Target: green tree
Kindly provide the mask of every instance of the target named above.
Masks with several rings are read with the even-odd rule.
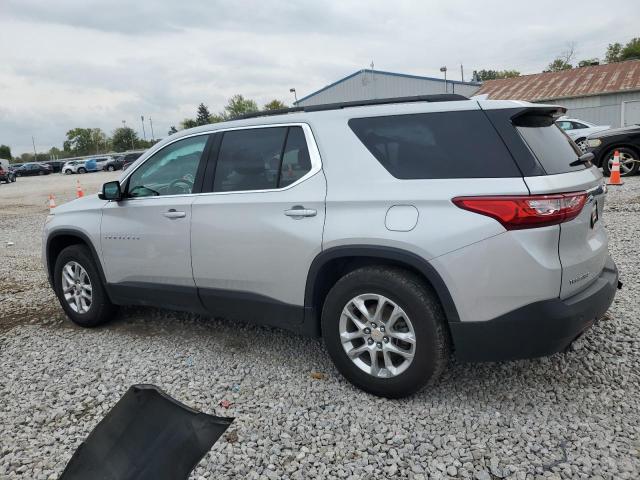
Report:
[[[548,66],[545,72],[558,72],[571,69],[574,67],[562,58],[557,58],[551,62]]]
[[[275,99],[264,105],[263,109],[266,110],[276,110],[285,109],[289,107],[283,102],[279,100]]]
[[[204,103],[200,103],[198,107],[195,121],[197,126],[206,125],[210,123],[211,114],[207,107]]]
[[[621,54],[621,60],[640,59],[640,37],[636,37],[629,41],[623,48]]]
[[[178,131],[175,126],[172,125],[169,130],[168,133],[168,135],[172,135],[178,132]]]
[[[588,66],[597,65],[601,62],[598,58],[592,58],[590,59],[585,59],[578,62],[578,67],[584,67]]]
[[[63,144],[64,150],[74,155],[85,155],[96,152],[92,148],[94,137],[93,129],[87,128],[75,128],[68,131],[66,135],[67,139]]]
[[[482,81],[507,78],[512,78],[520,76],[522,74],[516,70],[487,70],[483,69],[478,71],[474,69],[472,77],[474,81]]]
[[[2,144],[4,145],[0,145],[0,158],[9,160],[12,158],[11,151],[10,147],[6,145]]]
[[[114,130],[111,141],[112,147],[116,152],[120,152],[136,148],[136,145],[140,143],[136,132],[132,128],[128,127],[121,127]]]
[[[181,127],[184,129],[194,128],[194,127],[198,126],[198,125],[195,119],[185,118],[181,123]]]
[[[608,45],[607,50],[605,56],[605,61],[608,63],[613,63],[618,62],[622,60],[621,56],[623,47],[619,42]]]
[[[258,107],[255,101],[250,99],[246,99],[240,94],[236,94],[229,99],[228,104],[224,107],[224,111],[219,114],[225,120],[230,120],[246,114],[256,112],[258,111]]]

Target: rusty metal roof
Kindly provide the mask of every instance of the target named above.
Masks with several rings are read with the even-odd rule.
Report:
[[[490,99],[508,99],[532,101],[552,100],[564,98],[579,97],[609,93],[615,93],[640,90],[640,60],[628,60],[630,61],[577,68],[569,70],[528,75],[513,78],[492,80],[485,81],[476,95],[488,94]]]

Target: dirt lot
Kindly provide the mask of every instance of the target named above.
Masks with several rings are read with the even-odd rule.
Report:
[[[640,310],[637,291],[640,284],[640,176],[609,192],[604,217],[611,239],[611,250],[625,286],[618,294],[606,318],[586,334],[569,353],[528,361],[472,365],[453,362],[437,385],[408,399],[390,401],[370,396],[350,386],[333,367],[320,340],[304,338],[278,330],[148,308],[124,308],[114,322],[99,329],[83,330],[65,320],[40,264],[41,228],[46,216],[48,195],[54,193],[59,204],[74,198],[77,178],[87,192],[96,192],[102,183],[118,177],[118,173],[20,178],[13,184],[0,186],[0,478],[56,479],[77,447],[132,383],[153,383],[189,405],[208,413],[237,417],[230,430],[201,461],[191,478],[441,478],[512,479],[565,478],[640,478]],[[222,399],[231,402],[227,409],[220,405]]]

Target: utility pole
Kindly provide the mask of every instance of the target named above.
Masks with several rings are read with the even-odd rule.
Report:
[[[290,88],[289,92],[294,94],[294,100],[295,98],[294,104],[297,104],[298,101],[296,89],[294,88]]]
[[[35,144],[34,136],[32,136],[32,141],[34,152],[34,161],[37,161],[37,156]]]
[[[464,82],[464,77],[463,66],[461,63],[460,67],[461,73],[461,81]]]
[[[149,117],[150,126],[151,130],[152,140],[153,142],[155,138],[154,136],[153,127],[152,119],[153,118]]]
[[[146,133],[144,123],[144,117],[145,116],[141,115],[141,120],[143,132],[143,138],[146,142]]]

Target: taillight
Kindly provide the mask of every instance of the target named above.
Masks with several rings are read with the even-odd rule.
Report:
[[[460,208],[491,217],[497,220],[508,230],[523,229],[553,225],[568,221],[578,216],[587,200],[587,192],[571,192],[573,193],[542,195],[516,196],[497,196],[457,197],[451,200]]]

